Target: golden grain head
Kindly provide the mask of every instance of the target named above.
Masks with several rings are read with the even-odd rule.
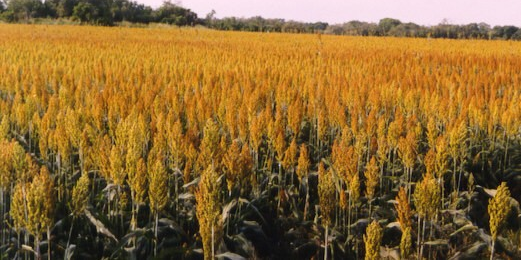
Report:
[[[307,146],[303,143],[300,148],[299,158],[298,159],[297,168],[296,172],[298,177],[301,182],[304,177],[307,177],[309,171],[310,165],[310,160],[309,158]]]
[[[427,173],[422,180],[417,182],[416,185],[413,196],[415,203],[416,210],[421,218],[434,219],[439,209],[441,197],[441,191],[440,187],[434,177],[429,173]]]
[[[497,188],[495,196],[491,199],[489,201],[488,207],[488,211],[490,218],[489,222],[491,235],[493,240],[496,240],[498,235],[499,230],[502,228],[511,209],[510,196],[510,192],[507,186],[506,182],[502,182]]]
[[[363,238],[365,245],[365,260],[376,260],[380,259],[380,247],[383,235],[383,231],[378,222],[378,221],[374,220],[371,224],[368,225],[366,232]]]
[[[397,203],[396,205],[396,209],[398,216],[397,218],[399,223],[402,230],[402,233],[406,229],[410,227],[411,227],[412,222],[411,220],[412,216],[412,212],[409,203],[406,191],[404,187],[400,187],[398,194],[396,198]]]
[[[72,214],[76,217],[83,214],[84,211],[87,207],[89,199],[89,195],[90,191],[89,189],[90,181],[88,174],[82,174],[80,178],[75,185],[72,191],[72,197],[70,205],[71,210]]]
[[[378,185],[380,177],[379,167],[378,167],[375,156],[374,158],[373,156],[370,161],[366,166],[366,171],[365,169],[364,175],[366,179],[366,195],[369,200],[373,199],[375,195],[376,189]]]
[[[412,228],[408,227],[404,230],[402,230],[402,234],[400,242],[400,255],[401,259],[408,259],[411,253],[412,247],[412,240],[411,229]]]
[[[334,184],[333,175],[332,169],[326,170],[324,164],[321,162],[319,166],[319,176],[318,193],[320,204],[321,213],[323,221],[326,226],[331,224],[332,218],[333,213],[336,205],[335,192],[336,189]]]
[[[159,160],[154,161],[149,163],[148,172],[148,181],[149,187],[148,192],[148,196],[151,208],[155,212],[159,212],[163,210],[166,206],[168,202],[168,175],[165,168],[163,162]]]
[[[213,166],[210,165],[202,174],[198,189],[195,194],[196,200],[196,214],[199,225],[199,230],[203,243],[203,250],[205,259],[211,259],[212,257],[211,253],[212,245],[212,236],[219,241],[222,233],[222,225],[220,217],[221,213],[220,194],[220,187],[218,183],[218,175]]]

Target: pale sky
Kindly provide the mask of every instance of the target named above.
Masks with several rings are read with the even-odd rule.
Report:
[[[331,24],[357,20],[371,22],[377,22],[382,18],[389,17],[399,19],[403,22],[412,22],[423,25],[435,25],[440,23],[443,19],[447,19],[449,23],[458,24],[465,24],[473,22],[485,22],[491,25],[510,25],[521,26],[521,0],[174,0],[172,2],[177,3],[197,13],[199,17],[205,17],[213,8],[216,12],[216,17],[222,18],[227,16],[250,17],[259,15],[266,18],[282,18],[288,20],[293,20],[309,22],[323,21]],[[138,2],[146,4],[155,8],[161,5],[164,0],[137,0]]]

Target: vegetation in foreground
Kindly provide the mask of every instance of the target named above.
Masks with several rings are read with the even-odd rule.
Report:
[[[520,150],[521,44],[512,42],[342,37],[319,35],[259,34],[187,29],[151,29],[54,26],[0,25],[0,253],[1,259],[89,259],[164,258],[191,259],[206,258],[357,259],[457,259],[520,258],[521,235],[519,215],[521,154]]]

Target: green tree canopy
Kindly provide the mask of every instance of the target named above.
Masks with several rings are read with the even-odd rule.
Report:
[[[401,24],[401,21],[396,19],[390,18],[384,18],[380,20],[378,26],[383,35],[387,35],[391,29]]]
[[[156,17],[156,21],[159,22],[178,25],[179,26],[192,25],[197,22],[197,15],[189,9],[184,8],[172,3],[171,1],[165,1],[161,7],[157,10]]]
[[[83,23],[88,23],[92,22],[96,19],[98,15],[98,11],[96,7],[91,4],[87,2],[83,2],[76,5],[73,10],[73,18],[78,20],[82,22]]]
[[[7,5],[8,9],[12,11],[16,20],[28,20],[37,16],[38,12],[42,7],[42,2],[39,0],[8,0]]]

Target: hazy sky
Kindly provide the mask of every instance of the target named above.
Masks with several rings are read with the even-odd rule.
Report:
[[[436,25],[446,18],[449,23],[460,24],[475,22],[485,22],[492,25],[512,25],[521,26],[521,0],[319,0],[204,0],[172,0],[192,10],[202,18],[214,8],[217,17],[233,16],[240,17],[249,17],[258,15],[268,18],[282,18],[308,22],[323,21],[330,23],[339,23],[354,20],[373,22],[385,17],[399,18],[402,22],[412,22],[424,25]],[[159,7],[164,0],[136,0],[154,7]]]

